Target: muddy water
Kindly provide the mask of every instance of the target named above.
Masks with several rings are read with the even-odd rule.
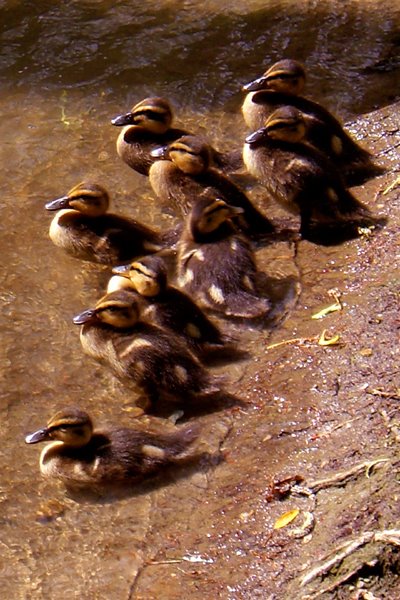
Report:
[[[240,144],[245,131],[238,110],[241,101],[240,86],[281,56],[293,56],[305,62],[310,73],[309,89],[314,97],[329,104],[343,119],[389,102],[399,90],[398,31],[400,20],[398,5],[395,1],[334,3],[296,2],[233,1],[223,10],[218,2],[108,2],[37,2],[30,4],[10,0],[1,4],[0,99],[3,176],[1,180],[1,333],[1,438],[0,457],[2,466],[1,505],[2,587],[5,598],[79,597],[84,598],[127,597],[136,572],[146,554],[144,540],[152,524],[154,510],[168,522],[179,501],[187,514],[204,502],[204,491],[213,472],[195,473],[187,484],[170,481],[166,491],[142,488],[130,498],[116,501],[78,501],[65,497],[53,484],[40,481],[37,468],[38,450],[24,445],[23,435],[45,421],[58,407],[77,403],[91,411],[99,421],[129,424],[131,399],[109,374],[82,355],[77,332],[70,318],[97,299],[103,290],[108,273],[99,266],[79,263],[52,246],[46,234],[50,220],[42,205],[84,178],[92,177],[111,190],[114,211],[127,213],[159,226],[169,225],[169,218],[160,212],[145,179],[118,161],[114,146],[117,133],[108,120],[149,94],[165,95],[175,104],[180,124],[204,133],[221,149]],[[292,245],[282,243],[258,254],[260,267],[276,280],[276,325],[289,315],[302,283]],[[268,396],[258,385],[258,373],[271,369],[264,350],[270,331],[241,330],[236,331],[253,358],[228,370],[233,391],[244,381],[243,398]],[[204,419],[205,437],[211,450],[216,451],[233,424],[231,414]],[[295,433],[297,425],[290,410],[286,424],[280,417],[285,399],[275,398],[270,407],[282,428]],[[276,448],[270,469],[290,455],[293,439],[289,434]],[[307,245],[309,256],[308,280],[318,255]],[[279,373],[270,377],[291,399]],[[259,200],[263,193],[255,189],[249,191]],[[306,402],[298,419],[309,411]]]

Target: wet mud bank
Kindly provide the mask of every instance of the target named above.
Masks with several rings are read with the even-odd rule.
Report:
[[[38,476],[37,454],[20,442],[15,456],[4,455],[5,475],[13,484],[13,493],[0,496],[4,509],[4,573],[17,598],[121,598],[141,600],[169,600],[219,598],[228,600],[333,598],[364,599],[400,597],[398,570],[399,522],[399,442],[398,404],[400,399],[398,320],[400,278],[398,265],[400,212],[399,149],[398,104],[360,118],[350,125],[351,131],[375,153],[388,172],[353,190],[375,212],[389,218],[384,228],[336,246],[318,246],[306,241],[282,241],[257,250],[258,267],[277,285],[272,322],[265,328],[243,328],[230,324],[227,331],[238,336],[249,357],[226,369],[227,390],[243,401],[200,416],[202,459],[117,495],[98,497],[69,495],[50,481],[42,481]],[[130,398],[108,373],[83,358],[75,330],[71,328],[70,317],[84,299],[66,300],[64,279],[58,295],[54,281],[45,291],[53,294],[55,314],[65,304],[66,323],[45,310],[43,329],[55,328],[49,356],[35,363],[46,375],[46,383],[28,399],[36,409],[16,424],[17,436],[32,429],[34,419],[67,397],[76,397],[101,420],[130,426]],[[93,295],[94,266],[73,274],[71,286],[81,287],[82,278],[89,278],[84,294]],[[54,368],[54,354],[61,360],[61,366]],[[70,355],[63,368],[67,346]],[[251,189],[254,200],[260,191]],[[37,226],[44,229],[41,215]]]
[[[161,492],[156,506],[166,509],[153,513],[146,539],[147,550],[131,589],[130,598],[165,598],[202,597],[235,599],[264,598],[278,599],[307,598],[400,598],[399,561],[399,489],[398,480],[400,431],[397,411],[400,397],[398,315],[400,286],[399,267],[399,137],[397,104],[356,120],[350,127],[360,140],[368,136],[369,145],[389,171],[353,191],[373,210],[388,216],[388,223],[382,230],[335,247],[320,247],[301,241],[292,252],[301,283],[295,305],[283,323],[257,342],[251,361],[239,382],[240,395],[246,399],[248,405],[225,416],[225,433],[217,439],[225,459],[219,466],[184,483],[196,492],[172,490],[180,496],[179,511],[166,507],[172,499],[170,490]],[[211,432],[215,432],[216,419],[212,415],[205,421]],[[325,339],[333,343],[319,345]]]

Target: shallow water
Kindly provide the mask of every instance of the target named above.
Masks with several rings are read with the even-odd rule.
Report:
[[[304,61],[310,74],[308,86],[310,95],[328,104],[342,119],[387,104],[399,93],[400,65],[398,57],[400,13],[397,1],[345,3],[233,1],[223,10],[218,2],[130,2],[90,1],[25,3],[16,1],[1,2],[0,98],[2,158],[0,248],[3,263],[0,324],[2,335],[0,362],[2,378],[1,394],[2,536],[6,561],[2,586],[6,598],[70,597],[71,588],[78,597],[120,597],[143,553],[143,539],[157,502],[168,512],[180,500],[188,510],[202,500],[202,481],[196,481],[187,492],[171,484],[167,497],[160,499],[154,492],[107,505],[91,502],[81,512],[72,501],[48,508],[47,501],[57,495],[53,485],[39,479],[36,448],[23,445],[24,434],[42,425],[56,408],[77,402],[92,412],[98,421],[129,424],[130,399],[110,374],[83,356],[72,316],[95,301],[103,291],[107,275],[103,268],[73,260],[51,245],[47,235],[50,220],[43,203],[62,194],[80,180],[93,177],[111,191],[114,211],[126,212],[158,227],[171,223],[153,200],[147,180],[120,163],[115,151],[116,130],[109,120],[147,95],[165,95],[175,104],[178,123],[206,134],[221,149],[240,145],[245,131],[239,112],[241,100],[240,86],[262,72],[272,62],[288,55]],[[281,280],[288,278],[288,285],[281,290],[288,311],[296,298],[299,274],[292,245],[279,244],[269,253],[259,255],[260,268]],[[252,360],[228,369],[233,388],[244,376],[255,385],[244,393],[264,395],[257,385],[257,371],[265,367],[264,348],[270,331],[239,331],[239,335],[252,354]],[[205,423],[210,447],[216,449],[231,423],[223,414],[217,424]],[[291,453],[290,435],[276,449],[271,468]],[[309,273],[318,257],[310,250]],[[290,411],[286,428],[296,430]],[[275,374],[278,387],[285,375]],[[48,524],[42,512],[52,514]],[[271,410],[280,411],[278,401]]]

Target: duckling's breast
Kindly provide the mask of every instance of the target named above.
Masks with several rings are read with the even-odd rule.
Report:
[[[242,112],[244,120],[247,125],[252,132],[264,126],[266,117],[268,116],[270,112],[269,107],[264,105],[260,103],[256,103],[253,101],[255,96],[258,92],[249,92],[246,96],[242,105]]]

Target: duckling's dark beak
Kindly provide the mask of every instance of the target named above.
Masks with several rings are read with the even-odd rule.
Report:
[[[152,150],[150,153],[150,155],[154,158],[164,159],[168,158],[168,146],[164,146]]]
[[[45,440],[48,439],[48,430],[47,428],[43,428],[26,436],[24,441],[28,444],[32,444],[40,442]]]
[[[96,317],[96,310],[94,309],[88,309],[73,317],[73,323],[79,325],[83,324],[95,319]]]
[[[116,117],[111,120],[111,124],[115,126],[122,126],[129,125],[134,123],[134,118],[132,112],[130,112],[123,115],[116,116]]]
[[[115,274],[119,275],[124,276],[128,274],[130,270],[130,264],[125,265],[115,266],[112,269],[112,273]]]
[[[266,86],[267,77],[263,76],[261,77],[256,79],[242,86],[242,91],[249,92],[257,91],[265,88]]]
[[[59,198],[58,198],[47,203],[45,205],[46,210],[53,211],[68,207],[69,206],[69,202],[70,200],[68,196],[64,196]]]
[[[264,127],[255,131],[249,135],[245,138],[245,143],[252,145],[262,141],[265,137],[267,131],[265,127]]]

